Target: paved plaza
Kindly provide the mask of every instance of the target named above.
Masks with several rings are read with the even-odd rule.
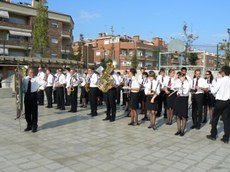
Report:
[[[104,107],[99,107],[99,116],[95,117],[88,116],[89,109],[83,109],[79,108],[77,113],[68,113],[69,107],[64,111],[54,109],[48,109],[43,106],[39,108],[39,127],[37,133],[27,132],[23,131],[26,126],[25,120],[21,119],[21,133],[20,130],[19,120],[14,120],[16,115],[15,102],[14,98],[0,99],[0,113],[1,117],[0,130],[0,172],[19,172],[23,171],[40,172],[49,172],[53,171],[62,172],[72,172],[76,171],[83,172],[98,172],[102,171],[111,172],[123,172],[127,171],[138,172],[166,171],[170,172],[189,171],[199,172],[206,171],[226,172],[230,171],[230,145],[222,143],[220,139],[223,133],[222,126],[223,125],[220,121],[219,136],[216,141],[207,140],[205,135],[209,134],[210,126],[208,123],[199,130],[187,130],[184,137],[173,135],[177,131],[175,122],[172,126],[165,125],[162,117],[157,119],[158,130],[147,129],[149,122],[142,123],[140,126],[128,126],[130,119],[125,116],[123,107],[118,106],[117,115],[117,119],[114,123],[102,121],[105,116],[105,111]],[[191,119],[189,119],[187,128],[191,127]],[[140,115],[140,119],[144,116]]]

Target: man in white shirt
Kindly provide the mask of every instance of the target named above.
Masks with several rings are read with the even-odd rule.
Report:
[[[65,106],[70,106],[71,102],[71,96],[67,94],[67,89],[66,86],[64,90],[65,92]],[[65,69],[65,75],[66,83],[70,80],[71,76],[70,72],[70,68],[68,67],[66,68]]]
[[[204,93],[206,90],[207,92],[209,87],[208,85],[204,78],[201,77],[201,71],[200,69],[196,69],[194,72],[195,77],[193,80],[192,84],[192,88],[191,90],[193,94],[192,95],[192,114],[193,124],[191,127],[191,129],[193,129],[195,128],[199,130],[201,126],[202,120],[203,105],[204,97]]]
[[[78,86],[80,82],[79,76],[78,73],[77,73],[75,68],[72,68],[70,71],[70,76],[68,80],[67,79],[67,83],[66,86],[67,90],[70,89],[72,90],[70,94],[70,98],[71,102],[70,101],[71,107],[71,109],[67,112],[71,112],[73,113],[77,112],[77,107],[78,91]]]
[[[92,67],[91,66],[88,70],[89,78],[89,82],[88,80],[90,88],[89,93],[89,97],[91,112],[89,115],[93,116],[97,116],[97,111],[98,101],[97,97],[98,99],[98,92],[99,92],[98,88],[99,82],[99,78],[98,73],[97,75],[94,71],[94,68]]]
[[[57,109],[64,110],[65,110],[64,97],[64,87],[66,83],[66,80],[64,75],[62,71],[62,68],[59,68],[58,70],[57,81],[55,87],[56,85],[57,97]]]
[[[22,83],[22,89],[25,94],[24,98],[25,112],[25,117],[27,124],[27,126],[24,131],[28,131],[32,130],[32,132],[37,132],[37,130],[38,124],[37,126],[38,120],[38,109],[37,98],[38,96],[37,91],[40,86],[40,85],[34,76],[34,70],[31,68],[29,68],[27,72],[27,76],[23,78]]]
[[[162,88],[164,81],[166,78],[166,72],[164,68],[161,68],[159,72],[159,75],[157,77],[157,81],[160,83],[161,87],[161,91],[159,95],[158,96],[158,108],[157,112],[156,117],[160,117],[161,116],[162,108],[162,103],[164,103],[164,118],[167,118],[166,107],[167,105],[165,92],[163,88]]]
[[[48,67],[46,70],[46,86],[45,90],[48,104],[47,104],[46,108],[52,108],[52,94],[53,90],[54,78],[53,74],[51,74],[51,71]]]
[[[230,72],[230,67],[228,66],[224,66],[221,68],[221,72],[222,78],[218,80],[216,84],[211,88],[211,92],[212,94],[216,94],[216,98],[213,116],[211,123],[212,127],[211,130],[210,135],[207,135],[207,138],[211,140],[216,140],[217,134],[217,126],[219,119],[220,115],[222,115],[222,117],[224,125],[224,135],[222,139],[221,140],[222,142],[227,143],[229,142],[230,130],[230,85],[230,76],[229,78]]]
[[[42,85],[39,89],[37,95],[38,93],[38,105],[44,105],[44,88]],[[45,78],[45,73],[43,71],[42,67],[39,67],[38,70],[37,78],[38,76],[40,80],[44,80]]]

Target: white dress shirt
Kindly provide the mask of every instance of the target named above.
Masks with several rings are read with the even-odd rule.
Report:
[[[72,86],[75,87],[79,85],[80,81],[80,79],[78,73],[75,73],[72,77],[71,74],[69,78],[68,76],[68,80],[66,82],[66,88],[68,88]]]
[[[176,81],[175,78],[171,78],[171,85],[168,85],[170,80],[170,76],[169,78],[168,76],[164,78],[163,86],[162,87],[172,90],[174,88],[175,82]]]
[[[138,88],[139,90],[140,86],[140,85],[135,76],[132,76],[131,81],[131,86],[129,87],[134,88]],[[131,92],[136,93],[138,93],[140,91],[132,90],[131,91]]]
[[[204,88],[208,88],[209,86],[204,78],[199,78],[198,81],[198,85],[197,86]],[[197,78],[195,78],[193,79],[192,88],[195,89]],[[199,89],[194,93],[196,94],[200,94],[204,93],[204,91],[200,89]]]
[[[120,85],[120,81],[118,76],[115,72],[112,74],[113,80],[113,85],[118,86]]]
[[[164,81],[167,76],[158,75],[156,80],[160,83],[162,89]]]
[[[179,79],[177,79],[174,86],[175,87],[173,88],[178,90],[177,93],[178,96],[188,97],[190,92],[190,82],[187,80],[183,81],[183,84],[182,81]]]
[[[52,87],[54,83],[54,78],[53,74],[49,74],[47,79],[47,83],[46,87]]]
[[[41,72],[38,72],[37,76],[40,80],[44,80],[45,78],[45,74],[42,70]],[[40,90],[44,90],[45,88],[46,83],[45,85],[45,83],[41,85],[39,89]]]
[[[43,83],[41,83],[41,79],[39,77],[35,77],[31,78],[28,76],[27,76],[23,78],[22,83],[22,89],[23,93],[26,93],[27,92],[29,79],[30,79],[31,83],[31,89],[30,93],[32,93],[37,92],[39,88]]]
[[[153,81],[148,80],[150,81],[146,84],[145,90],[144,90],[146,95],[148,95],[152,93],[153,90],[158,96],[160,93],[160,85],[158,81],[156,80],[151,80]]]
[[[94,73],[90,76],[89,81],[90,79],[90,87],[98,87],[99,81],[99,76],[95,73]]]
[[[230,100],[230,77],[228,76],[224,76],[223,78],[219,79],[218,80],[216,84],[215,83],[214,87],[211,87],[211,92],[212,94],[216,94],[216,100],[224,100],[222,101]]]

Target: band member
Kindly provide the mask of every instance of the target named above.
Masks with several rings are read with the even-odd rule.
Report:
[[[148,128],[153,128],[151,129],[156,130],[155,123],[156,118],[157,104],[157,97],[160,93],[160,85],[158,81],[156,81],[156,76],[155,72],[151,71],[149,74],[149,81],[146,85],[145,89],[145,93],[147,97],[146,98],[146,102],[147,110],[151,111],[150,112],[150,124]]]
[[[169,76],[167,77],[165,77],[163,85],[166,96],[167,105],[166,109],[167,107],[167,120],[166,124],[168,125],[172,125],[173,115],[173,109],[175,101],[176,95],[173,89],[174,89],[175,80],[174,76],[175,74],[175,70],[171,69],[169,69]]]
[[[127,98],[128,91],[129,90],[125,89],[122,88],[122,98],[123,96],[122,100],[123,98],[122,102],[122,106],[125,106],[127,111],[128,109],[128,96]],[[123,74],[122,79],[122,83],[125,85],[123,87],[127,87],[128,85],[129,80],[128,76],[128,72],[126,70]]]
[[[28,131],[32,130],[32,132],[36,132],[37,130],[38,124],[38,102],[37,104],[38,98],[37,100],[38,96],[37,91],[40,86],[39,82],[34,77],[34,70],[31,68],[30,67],[27,71],[27,75],[24,79],[23,77],[22,86],[23,91],[25,94],[24,98],[25,112],[25,117],[27,124],[27,126],[24,131]]]
[[[109,89],[104,95],[106,106],[106,118],[102,120],[110,120],[110,122],[114,122],[116,117],[116,102],[117,88],[120,84],[117,74],[113,71],[111,74],[112,78],[113,78],[113,82],[112,86],[109,86],[108,89]]]
[[[186,67],[182,67],[181,70],[181,74],[185,75],[185,76],[190,84],[190,89],[192,84],[192,79],[187,73],[187,68]]]
[[[192,114],[193,124],[191,127],[191,129],[193,129],[195,128],[199,130],[201,126],[202,118],[203,103],[204,99],[204,92],[207,91],[208,91],[208,85],[204,78],[201,77],[201,71],[200,69],[196,69],[194,73],[195,73],[192,85],[192,90],[191,88],[192,94]]]
[[[64,87],[66,83],[65,75],[63,74],[62,69],[63,68],[59,68],[58,71],[58,73],[55,85],[57,93],[56,92],[57,96],[57,109],[64,110],[65,110],[64,97]]]
[[[137,80],[135,76],[136,72],[136,69],[132,68],[131,68],[129,72],[129,77],[131,80],[130,87],[127,89],[130,90],[130,100],[129,105],[131,117],[131,123],[129,123],[129,125],[133,125],[134,126],[139,125],[138,120],[138,115],[137,111],[138,105],[138,101],[139,95],[140,85]]]
[[[97,114],[98,98],[98,90],[99,78],[98,73],[97,75],[94,71],[94,69],[95,68],[91,67],[88,69],[89,79],[88,77],[89,88],[90,86],[89,93],[89,97],[91,112],[89,115],[93,116],[97,116],[99,114]]]
[[[53,104],[57,104],[57,93],[55,83],[56,85],[58,74],[58,70],[57,68],[55,75],[54,73],[54,78],[53,91],[53,101],[54,99]]]
[[[143,73],[145,72],[145,68],[143,67],[141,67],[140,70],[140,75],[138,75],[137,79],[140,85],[140,87],[143,81]],[[142,105],[142,98],[143,92],[142,93],[140,89],[139,96],[139,104],[142,106],[137,107],[139,108],[140,107],[141,109],[141,114],[144,114],[143,111],[144,113]]]
[[[89,70],[85,69],[83,74],[84,75],[80,76],[80,80],[81,84],[80,83],[81,93],[82,105],[80,107],[86,108],[87,106],[88,97],[88,93],[85,88],[86,83],[86,79],[88,71]]]
[[[38,105],[44,105],[44,88],[45,87],[41,86],[38,91],[37,93],[38,95]],[[45,78],[45,73],[43,71],[42,67],[39,67],[38,70],[37,78],[38,76],[40,80],[44,80]]]
[[[116,102],[119,106],[120,104],[121,94],[121,90],[124,85],[122,82],[122,79],[121,74],[122,73],[118,72],[117,73],[118,82],[120,83],[116,88],[116,93],[117,91],[116,98],[117,101]]]
[[[184,136],[185,131],[187,122],[188,114],[188,100],[190,89],[190,84],[185,75],[181,73],[178,73],[179,80],[178,78],[176,82],[174,87],[177,91],[175,94],[177,95],[175,100],[174,107],[174,113],[177,117],[177,129],[178,131],[174,134],[177,135]]]
[[[230,88],[230,76],[229,78],[230,71],[230,67],[228,66],[223,66],[221,69],[221,73],[223,77],[217,81],[217,83],[211,88],[211,92],[212,94],[216,94],[216,100],[215,104],[214,111],[211,123],[212,127],[211,128],[211,134],[206,136],[208,137],[207,138],[212,140],[216,140],[217,134],[217,126],[219,119],[220,115],[222,115],[223,122],[224,126],[224,134],[222,139],[221,140],[222,142],[227,143],[229,142],[230,132]]]
[[[139,95],[141,96],[139,97],[141,102],[141,113],[139,114],[144,114],[144,118],[141,120],[148,120],[147,113],[146,104],[146,100],[145,89],[146,85],[149,81],[148,77],[148,73],[147,72],[143,72],[142,75],[142,81],[140,86],[141,86]]]
[[[71,102],[71,96],[67,94],[67,87],[64,88],[65,96],[65,106],[70,106]],[[70,68],[68,67],[66,68],[65,69],[65,74],[66,84],[70,79],[71,75],[70,72]]]
[[[216,84],[216,80],[215,80],[211,71],[206,71],[205,78],[205,79],[209,86],[208,91],[204,93],[204,118],[202,122],[202,123],[206,123],[207,121],[207,114],[209,114],[210,122],[211,122],[214,106],[215,102],[215,98],[213,94],[211,92],[211,88]]]
[[[157,81],[160,83],[161,87],[161,91],[158,97],[158,108],[157,112],[156,117],[160,117],[161,116],[162,108],[162,103],[164,103],[164,118],[167,118],[166,108],[167,106],[166,101],[165,92],[163,88],[164,78],[165,80],[166,73],[164,68],[161,68],[159,72],[159,74],[157,78]]]
[[[80,82],[80,80],[75,68],[72,68],[70,71],[70,77],[68,78],[66,86],[67,90],[68,93],[66,93],[70,96],[71,104],[71,109],[67,112],[73,112],[71,113],[77,112],[77,106],[78,90],[78,86]]]
[[[48,67],[46,70],[46,80],[45,78],[46,82],[46,86],[45,91],[46,92],[47,102],[48,102],[46,108],[52,108],[52,94],[53,90],[54,78],[53,74],[51,74],[51,71]]]

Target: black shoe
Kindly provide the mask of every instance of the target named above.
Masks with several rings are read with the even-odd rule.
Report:
[[[197,126],[193,125],[189,128],[192,129],[197,128],[195,127]]]
[[[88,113],[90,114],[86,114],[92,116],[92,113]]]
[[[67,111],[70,112],[72,112],[72,110]]]
[[[177,131],[175,134],[176,136],[181,134],[181,131]]]
[[[76,113],[77,111],[78,110],[73,110],[72,113]]]
[[[90,116],[97,116],[97,114],[93,114]]]
[[[171,122],[167,122],[166,125],[172,125],[172,123]]]
[[[207,123],[207,119],[205,119],[201,122],[203,123]]]
[[[37,126],[33,126],[35,127],[32,127],[32,131],[33,133],[37,132]]]
[[[197,125],[196,128],[198,130],[200,130],[201,126],[202,125]]]
[[[184,131],[181,131],[180,136],[184,136]]]
[[[110,119],[110,122],[114,122],[116,120],[114,119]]]
[[[108,117],[104,118],[103,121],[106,121],[111,119]]]
[[[25,132],[28,131],[32,130],[32,127],[28,126],[26,126],[28,127],[24,129]]]
[[[224,138],[219,139],[224,143],[228,144],[229,142],[230,141]]]
[[[148,127],[149,129],[153,127],[151,126],[150,124]]]
[[[61,108],[60,110],[65,110],[65,108]]]
[[[144,121],[148,119],[145,115],[145,117],[140,120]]]
[[[55,108],[58,109],[62,109],[59,107]]]
[[[131,122],[127,125],[133,125],[134,123],[135,122]]]
[[[153,130],[157,130],[157,129],[154,125],[152,128]]]
[[[207,135],[206,138],[210,140],[215,141],[216,139],[216,137],[214,137],[211,135]]]
[[[52,108],[52,106],[46,106],[46,108]]]

